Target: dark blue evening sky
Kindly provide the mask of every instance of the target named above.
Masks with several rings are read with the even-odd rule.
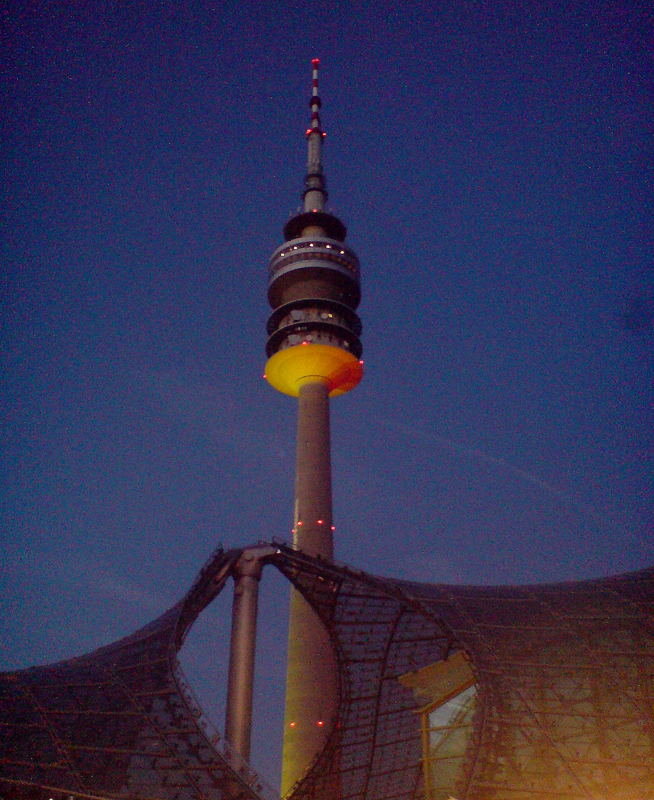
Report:
[[[263,382],[267,262],[302,191],[311,57],[320,56],[326,167],[333,209],[349,227],[348,241],[362,259],[365,378],[358,390],[333,402],[333,463],[338,559],[370,571],[418,580],[481,583],[570,580],[638,569],[654,562],[652,482],[652,364],[654,289],[651,267],[652,15],[645,2],[227,2],[222,3],[16,2],[4,17],[9,54],[4,85],[4,292],[3,649],[0,668],[17,668],[77,655],[127,634],[176,601],[214,548],[291,535],[295,405]],[[262,651],[269,663],[260,679],[256,762],[269,774],[276,770],[269,741],[277,736],[286,590],[271,576],[266,579]],[[183,656],[185,668],[220,727],[220,608],[200,619]]]

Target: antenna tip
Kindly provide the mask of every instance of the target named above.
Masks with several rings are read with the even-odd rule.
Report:
[[[320,59],[318,58],[313,58],[311,62],[313,67],[317,69],[320,63]]]

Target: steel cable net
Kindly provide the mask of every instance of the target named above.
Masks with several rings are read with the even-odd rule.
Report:
[[[338,658],[341,698],[338,718],[329,743],[305,779],[296,786],[291,800],[332,797],[388,800],[425,797],[476,800],[554,798],[565,800],[645,800],[654,796],[654,569],[601,580],[549,585],[504,587],[459,587],[401,582],[321,565],[297,554],[286,553],[280,567],[313,605],[332,634]],[[435,790],[424,784],[422,762],[427,741],[421,738],[417,701],[401,679],[462,650],[468,658],[479,696],[462,764],[451,785]]]
[[[0,797],[27,800],[46,798],[113,798],[127,800],[259,800],[264,790],[260,780],[230,749],[203,714],[183,676],[176,657],[185,635],[200,612],[221,590],[239,553],[219,551],[209,560],[183,600],[152,623],[127,638],[84,656],[47,666],[0,675]]]
[[[337,657],[340,701],[327,746],[291,794],[292,800],[382,800],[453,797],[459,800],[529,800],[533,798],[640,800],[654,799],[654,626],[654,569],[596,581],[523,587],[474,587],[419,584],[374,577],[276,545],[271,560],[307,598],[330,632]],[[175,654],[200,611],[218,594],[243,550],[215,554],[180,604],[131,637],[76,660],[0,675],[0,795],[19,798],[98,797],[126,800],[231,800],[261,797],[265,789],[256,775],[238,760],[204,718],[179,671]],[[434,666],[453,664],[464,653],[478,694],[460,765],[448,786],[429,779],[429,737],[424,728],[425,699],[434,687],[422,677]]]

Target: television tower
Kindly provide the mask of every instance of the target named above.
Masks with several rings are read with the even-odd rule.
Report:
[[[319,59],[312,59],[311,125],[306,130],[308,157],[301,211],[287,222],[283,230],[284,242],[272,255],[269,265],[268,299],[273,310],[268,322],[266,378],[275,389],[298,399],[298,415],[293,542],[297,548],[311,555],[331,559],[333,554],[329,408],[329,398],[348,392],[360,382],[363,370],[360,339],[361,323],[355,311],[360,301],[359,261],[354,252],[344,244],[347,229],[337,217],[326,211],[327,191],[322,166],[323,132],[320,119],[321,102],[318,92]],[[337,673],[333,652],[326,629],[297,590],[291,591],[282,783],[282,794],[286,794],[297,780],[301,778],[328,738],[337,703]]]

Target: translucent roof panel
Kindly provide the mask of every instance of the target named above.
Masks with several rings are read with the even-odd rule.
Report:
[[[465,765],[465,758],[473,727],[473,715],[477,692],[474,685],[462,691],[441,705],[424,712],[425,718],[423,724],[425,728],[424,757],[426,796],[432,800],[446,800],[451,797],[456,788]]]

